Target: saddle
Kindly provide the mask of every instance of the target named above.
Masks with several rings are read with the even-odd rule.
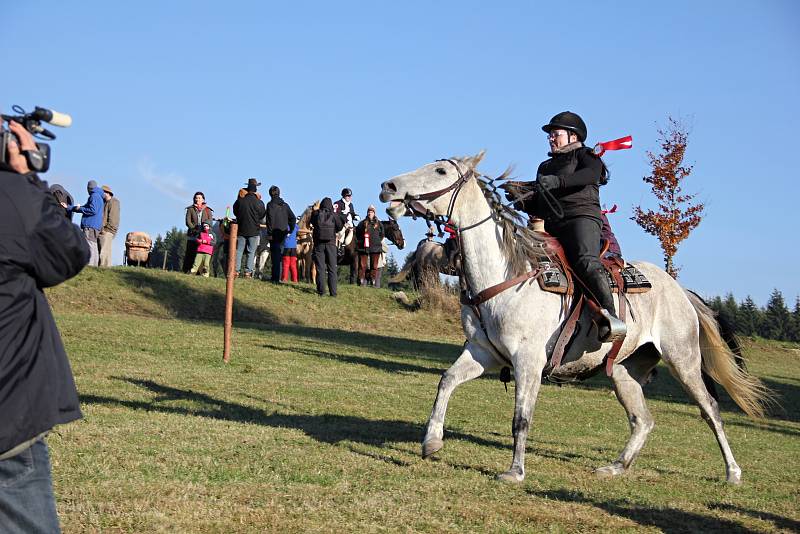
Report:
[[[568,295],[573,295],[575,288],[575,281],[563,248],[556,238],[544,232],[538,232],[545,236],[545,247],[542,255],[538,260],[539,266],[543,269],[543,273],[538,279],[540,288],[544,291]],[[621,257],[607,252],[608,244],[604,239],[600,258],[613,293],[618,291],[618,287],[622,284],[622,292],[634,294],[647,292],[653,287],[644,274],[631,264],[626,264]]]
[[[351,243],[354,236],[354,227],[350,226],[346,226],[336,234],[336,240],[337,248],[341,248],[346,247]]]
[[[556,238],[544,232],[539,232],[543,235],[545,245],[538,263],[543,272],[537,279],[542,290],[560,294],[567,297],[576,295],[576,287],[573,272],[569,265],[563,248]],[[607,252],[608,243],[604,241],[601,250],[600,258],[612,291],[619,295],[619,316],[624,322],[626,314],[626,300],[624,294],[644,293],[652,288],[651,282],[633,265],[626,264],[621,257]],[[573,340],[586,303],[593,317],[599,316],[600,306],[583,291],[577,298],[564,298],[564,313],[566,317],[547,366],[548,377],[560,366],[568,345]],[[605,357],[606,365],[606,373],[610,376],[613,363],[625,338],[615,341]],[[572,304],[570,312],[569,307],[570,300]]]

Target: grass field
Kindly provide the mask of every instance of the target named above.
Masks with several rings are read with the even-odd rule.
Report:
[[[238,280],[231,364],[222,364],[222,311],[225,281],[134,268],[87,269],[80,276],[48,292],[73,367],[85,418],[60,428],[49,437],[59,512],[65,532],[585,532],[589,531],[764,532],[800,530],[800,346],[747,340],[749,369],[782,396],[783,409],[762,422],[747,418],[725,397],[722,408],[729,439],[744,474],[741,487],[725,485],[723,461],[710,430],[665,369],[646,390],[657,426],[632,472],[615,480],[597,479],[591,470],[616,458],[628,435],[627,421],[604,376],[576,386],[543,386],[528,441],[527,480],[521,485],[504,485],[493,478],[510,465],[513,382],[507,392],[495,376],[476,380],[457,389],[449,406],[444,449],[432,460],[422,460],[418,453],[440,374],[458,354],[463,340],[458,319],[424,310],[410,311],[392,299],[389,291],[343,286],[337,299],[317,297],[310,285],[279,286],[252,280]]]

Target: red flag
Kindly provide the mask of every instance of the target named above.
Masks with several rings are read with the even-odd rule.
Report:
[[[606,150],[620,150],[632,148],[632,136],[627,136],[619,139],[606,142],[597,143],[592,151],[599,157],[603,155]]]
[[[601,210],[603,214],[607,214],[611,213],[612,214],[616,212],[618,207],[617,204],[614,204],[611,209],[605,209]]]

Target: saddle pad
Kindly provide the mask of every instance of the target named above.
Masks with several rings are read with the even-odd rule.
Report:
[[[564,273],[559,264],[544,260],[539,262],[539,266],[544,269],[538,280],[541,289],[550,292],[564,294],[569,290]],[[622,270],[623,286],[624,293],[642,293],[650,290],[652,286],[648,279],[634,265],[626,264]],[[606,269],[605,273],[612,291],[617,287],[616,283],[610,273]]]

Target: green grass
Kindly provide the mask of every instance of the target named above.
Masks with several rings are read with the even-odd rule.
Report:
[[[441,373],[458,354],[463,340],[458,319],[423,310],[409,311],[392,299],[389,291],[343,286],[337,299],[317,297],[310,285],[278,286],[253,280],[238,280],[231,364],[222,364],[222,311],[225,281],[120,267],[103,271],[91,269],[48,293],[72,363],[86,418],[60,428],[49,437],[59,511],[65,532],[536,532],[637,531],[702,532],[797,531],[800,527],[798,499],[800,415],[799,346],[748,340],[747,353],[749,368],[782,396],[783,411],[764,421],[750,420],[725,399],[723,416],[733,450],[743,470],[743,486],[725,485],[723,462],[711,432],[665,369],[647,391],[657,426],[632,472],[615,480],[596,479],[591,470],[614,459],[628,437],[627,421],[603,376],[574,387],[543,386],[528,442],[527,479],[522,485],[505,485],[492,478],[510,465],[513,383],[507,392],[493,376],[459,387],[449,406],[444,449],[432,461],[419,458],[420,443]]]

